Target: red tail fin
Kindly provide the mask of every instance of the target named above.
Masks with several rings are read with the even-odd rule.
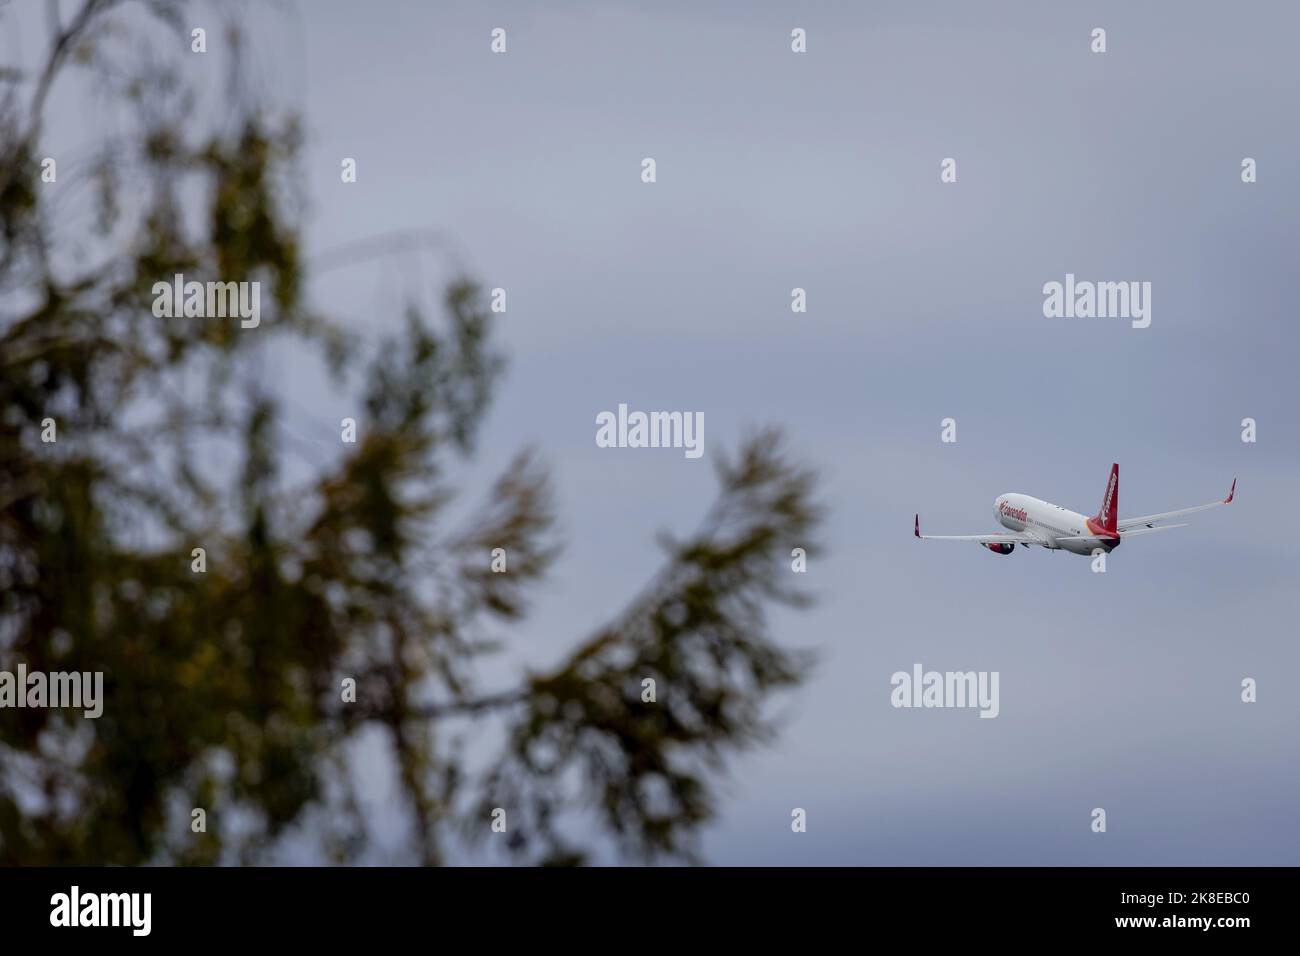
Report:
[[[1119,502],[1119,464],[1113,463],[1108,485],[1099,511],[1094,520],[1105,532],[1115,533],[1117,528],[1117,517]]]

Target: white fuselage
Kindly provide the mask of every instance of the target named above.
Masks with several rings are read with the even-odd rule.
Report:
[[[1085,516],[1031,496],[1011,493],[999,496],[995,502],[995,514],[999,523],[1010,530],[1038,535],[1044,538],[1044,547],[1065,550],[1076,554],[1089,555],[1099,546],[1109,551],[1114,545],[1075,541],[1057,541],[1061,537],[1094,535]]]

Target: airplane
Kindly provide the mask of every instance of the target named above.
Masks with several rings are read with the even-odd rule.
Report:
[[[1021,494],[1003,494],[995,500],[995,514],[999,523],[1012,532],[961,536],[920,534],[919,513],[915,516],[914,535],[920,539],[964,541],[976,542],[997,554],[1011,554],[1017,544],[1090,556],[1099,548],[1108,554],[1128,538],[1186,526],[1187,523],[1164,525],[1158,523],[1231,503],[1235,494],[1235,477],[1228,496],[1222,500],[1179,510],[1117,520],[1119,489],[1119,465],[1114,463],[1099,513],[1091,518],[1039,499]]]

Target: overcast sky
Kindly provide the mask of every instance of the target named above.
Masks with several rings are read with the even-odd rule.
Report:
[[[690,530],[716,489],[711,463],[753,424],[783,424],[801,460],[822,472],[828,551],[808,564],[815,608],[776,617],[781,640],[822,653],[813,681],[777,702],[784,729],[774,745],[737,760],[703,847],[709,862],[752,864],[1300,864],[1297,609],[1296,239],[1300,6],[1290,3],[501,3],[313,3],[269,17],[256,39],[258,66],[306,116],[310,250],[402,229],[447,235],[453,261],[509,295],[500,335],[511,359],[468,478],[486,481],[524,444],[536,444],[554,471],[566,549],[514,639],[511,661],[547,665],[625,602],[656,566],[655,532]],[[1120,516],[1168,510],[1222,498],[1236,475],[1237,500],[1180,530],[1127,542],[1097,575],[1083,557],[1035,550],[999,557],[970,544],[914,541],[913,512],[933,534],[994,531],[993,498],[1015,490],[1094,514],[1112,461],[1121,463]],[[414,255],[321,274],[311,293],[360,328],[394,324],[403,294],[439,283],[436,258]],[[1000,714],[891,708],[889,676],[920,661],[927,669],[1000,671]],[[705,454],[595,447],[595,415],[618,406],[704,412]],[[1044,319],[1042,285],[1066,277],[1152,283],[1150,328],[1114,319]],[[348,413],[347,402],[290,362],[282,372],[294,399],[329,423]],[[358,183],[340,184],[341,158],[358,159]],[[508,54],[488,51],[492,28],[507,30]],[[1241,703],[1242,678],[1258,679],[1258,703]],[[791,314],[793,287],[807,289],[808,313]],[[1090,832],[1092,807],[1107,809],[1107,833]],[[1108,52],[1090,53],[1092,28],[1106,28]],[[1258,161],[1258,183],[1241,183],[1242,158]],[[1258,443],[1241,442],[1242,418],[1258,420]],[[807,809],[808,833],[791,833],[793,807]],[[807,54],[790,52],[792,28],[807,30]],[[957,183],[939,182],[944,157],[957,159]],[[957,420],[957,443],[939,442],[944,417]],[[641,183],[642,158],[656,159],[658,182]]]

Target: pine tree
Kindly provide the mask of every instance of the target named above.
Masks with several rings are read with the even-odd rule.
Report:
[[[36,74],[0,66],[0,670],[104,672],[106,704],[99,720],[58,709],[0,710],[0,864],[248,863],[272,858],[278,837],[304,831],[336,862],[360,859],[372,836],[350,763],[364,732],[377,730],[397,769],[416,862],[443,863],[459,839],[486,836],[495,807],[508,811],[508,847],[518,862],[579,863],[603,840],[634,859],[697,859],[698,828],[717,811],[716,785],[726,757],[773,732],[764,710],[771,692],[798,684],[811,661],[773,641],[765,617],[773,603],[803,604],[785,556],[810,542],[818,517],[811,474],[791,461],[774,430],[756,432],[719,469],[720,492],[693,536],[664,542],[663,570],[621,611],[545,672],[524,674],[507,690],[484,690],[476,666],[523,617],[528,592],[557,557],[548,475],[536,454],[519,453],[469,522],[449,525],[450,470],[470,454],[503,364],[482,292],[470,279],[451,281],[439,316],[410,307],[401,335],[369,344],[310,303],[294,181],[300,128],[241,87],[218,119],[203,122],[181,68],[162,51],[189,48],[182,4],[151,2],[144,17],[106,0],[88,0],[66,24],[54,24],[48,56]],[[305,413],[257,378],[259,353],[283,347],[312,351],[363,408],[356,440],[304,479],[285,464]],[[57,191],[41,182],[42,132],[50,91],[58,81],[93,85],[125,128],[78,163],[61,161]],[[157,317],[154,283],[186,279],[260,282],[269,292],[256,331],[226,317]],[[500,729],[500,752],[485,766],[469,767],[458,745],[468,721],[492,718]],[[64,216],[71,182],[94,188],[94,221]],[[493,548],[509,554],[508,574],[490,570]],[[191,808],[206,809],[207,832],[191,832]],[[656,701],[641,699],[644,679],[656,681]],[[56,441],[41,441],[45,420],[54,420]],[[344,678],[356,681],[354,701],[340,693]]]

